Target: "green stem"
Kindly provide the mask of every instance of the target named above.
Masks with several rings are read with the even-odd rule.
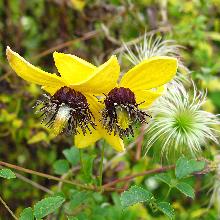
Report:
[[[85,176],[86,173],[85,172],[83,161],[83,151],[80,149],[79,148],[80,162],[81,168]]]
[[[99,186],[102,186],[102,182],[103,172],[103,168],[104,154],[104,145],[102,145],[101,148],[101,158],[99,170]]]

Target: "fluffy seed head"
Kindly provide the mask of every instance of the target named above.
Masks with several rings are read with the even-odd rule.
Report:
[[[174,82],[168,86],[166,94],[158,99],[150,109],[149,109],[153,116],[153,118],[150,122],[146,132],[147,136],[146,148],[145,149],[146,153],[154,146],[160,152],[161,156],[167,158],[167,159],[179,156],[181,154],[190,154],[195,157],[202,151],[202,147],[206,146],[208,139],[218,144],[217,135],[217,131],[212,127],[220,123],[218,116],[200,109],[206,100],[206,94],[197,92],[194,85],[194,94],[192,98],[189,95],[182,84]]]
[[[168,56],[177,58],[179,67],[181,69],[185,72],[189,71],[180,60],[180,54],[179,49],[182,47],[173,40],[163,40],[162,37],[156,37],[153,35],[148,36],[146,32],[143,38],[143,39],[143,40],[129,47],[125,44],[124,43],[125,51],[124,56],[134,65],[136,65],[143,61],[152,57],[159,56]]]

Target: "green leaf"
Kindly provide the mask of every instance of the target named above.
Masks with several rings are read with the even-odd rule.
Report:
[[[33,211],[31,207],[27,207],[29,208],[26,208],[22,211],[20,215],[19,220],[34,220],[34,218]]]
[[[65,173],[69,170],[69,164],[67,160],[57,160],[53,165],[54,171],[55,173],[61,175]]]
[[[203,170],[205,166],[205,162],[203,161],[197,161],[193,159],[189,160],[186,160],[188,159],[184,157],[180,157],[177,162],[176,165],[175,173],[177,178],[180,179],[185,177],[193,173],[193,172],[197,172]]]
[[[179,182],[176,186],[177,189],[187,196],[192,198],[193,200],[195,196],[194,190],[189,184],[182,182],[180,184]]]
[[[71,147],[73,148],[63,150],[63,153],[67,160],[74,166],[78,164],[80,156],[79,155],[79,149],[78,149],[74,147]]]
[[[96,156],[94,155],[83,155],[83,163],[84,173],[84,177],[86,182],[90,182],[92,179],[93,167],[93,163]]]
[[[7,179],[11,179],[16,178],[16,176],[10,169],[4,168],[5,169],[1,169],[0,172],[0,177],[6,178]]]
[[[70,216],[66,218],[69,220],[79,220],[77,219],[79,218]]]
[[[137,203],[143,202],[147,202],[151,201],[154,197],[152,193],[140,187],[136,186],[132,186],[129,190],[122,193],[120,198],[122,206],[123,207],[125,208],[133,205]]]
[[[34,207],[34,216],[38,219],[40,219],[50,214],[60,207],[64,202],[66,200],[62,197],[60,196],[56,196],[54,197],[48,197],[36,203]]]
[[[82,191],[72,190],[70,198],[70,208],[72,209],[83,203],[86,199],[91,198],[91,192],[87,191]]]
[[[202,161],[190,160],[190,166],[192,170],[192,172],[196,172],[201,171],[204,169],[206,164],[205,161]]]
[[[167,174],[166,173],[163,173],[155,175],[155,177],[156,179],[161,181],[165,183],[171,187],[172,187],[172,181],[171,177]]]
[[[171,205],[167,202],[158,202],[157,205],[158,209],[166,215],[171,219],[173,219],[175,217],[175,213],[174,210]]]

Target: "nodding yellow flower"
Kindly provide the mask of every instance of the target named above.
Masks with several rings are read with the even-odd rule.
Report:
[[[54,133],[57,135],[64,129],[75,135],[75,145],[79,148],[83,148],[89,146],[99,139],[103,138],[118,151],[123,151],[124,149],[123,141],[118,135],[110,134],[104,129],[102,127],[99,121],[100,119],[100,104],[94,95],[100,96],[104,93],[107,93],[116,86],[120,71],[120,67],[116,57],[112,56],[107,62],[98,67],[95,66],[78,57],[73,55],[54,52],[53,56],[54,58],[55,64],[61,76],[59,76],[44,71],[31,64],[18,54],[7,47],[6,54],[11,67],[20,77],[29,82],[41,85],[44,90],[48,92],[51,96],[45,95],[45,100],[37,102],[43,105],[39,111],[43,113],[43,120],[46,120],[48,126],[53,128]]]
[[[153,102],[157,98],[163,94],[164,90],[164,85],[168,82],[175,76],[177,69],[177,59],[175,58],[164,56],[158,56],[143,61],[125,73],[117,87],[113,88],[106,96],[103,103],[105,107],[102,111],[102,124],[106,130],[110,133],[118,134],[121,138],[124,136],[133,135],[133,125],[137,122],[144,123],[149,115],[145,112],[143,110],[149,107]]]

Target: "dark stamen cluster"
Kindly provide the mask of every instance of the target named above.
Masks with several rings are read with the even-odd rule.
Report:
[[[70,134],[75,134],[79,133],[78,129],[81,128],[82,131],[84,135],[85,135],[88,130],[91,133],[89,126],[91,125],[93,128],[95,127],[94,118],[89,108],[89,105],[86,98],[83,94],[68,87],[65,86],[61,88],[51,97],[47,95],[43,96],[47,99],[43,100],[38,100],[36,105],[35,107],[42,104],[43,106],[36,112],[42,112],[42,115],[39,117],[42,117],[42,122],[46,121],[46,127],[47,125],[50,129],[52,126],[56,126],[54,123],[58,112],[61,107],[65,106],[69,108],[69,115],[66,127],[65,126],[65,131]]]
[[[118,88],[115,88],[110,91],[106,97],[104,101],[105,107],[103,111],[102,109],[102,120],[103,126],[111,133],[113,130],[114,134],[119,134],[120,137],[127,136],[129,136],[129,134],[134,135],[133,129],[133,125],[138,122],[143,123],[145,123],[147,118],[148,114],[138,109],[138,104],[136,102],[135,96],[133,92],[129,89],[127,88],[122,87]],[[123,128],[121,127],[119,122],[118,121],[118,114],[122,113],[123,115],[123,112],[127,115],[128,119],[128,126],[127,128]]]

